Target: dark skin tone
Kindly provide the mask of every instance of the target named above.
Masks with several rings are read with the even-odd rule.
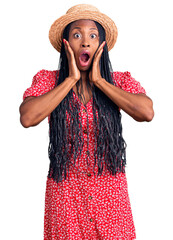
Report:
[[[69,65],[69,69],[70,73],[69,76],[71,76],[71,73],[78,81],[81,76],[84,88],[85,104],[90,100],[91,96],[92,93],[89,94],[86,88],[86,80],[91,63],[94,55],[97,50],[102,50],[105,43],[103,43],[100,49],[98,49],[99,45],[99,33],[97,28],[94,22],[89,20],[81,20],[73,23],[71,26],[69,34],[69,41],[66,40],[64,41],[66,53],[69,61],[71,64]],[[90,60],[88,65],[86,66],[81,66],[79,59],[81,50],[84,50],[82,49],[90,51]],[[76,85],[75,87],[74,85],[73,89],[77,94]],[[94,83],[90,80],[91,86]],[[101,56],[101,52],[99,51],[96,53],[100,53],[100,58]],[[80,88],[79,91],[80,93]]]
[[[109,83],[103,78],[101,76],[100,72],[99,63],[103,50],[105,42],[102,43],[99,48],[99,33],[95,24],[94,21],[88,20],[78,20],[72,24],[69,34],[69,41],[65,40],[64,39],[64,43],[69,65],[69,76],[59,85],[47,93],[41,96],[37,97],[27,97],[23,102],[20,107],[21,123],[24,127],[29,127],[37,125],[43,120],[55,109],[68,93],[72,88],[76,93],[76,84],[82,76],[82,80],[84,88],[84,95],[86,100],[85,104],[90,100],[91,96],[91,91],[89,94],[86,88],[86,78],[88,74],[91,85],[95,85],[109,97],[119,108],[123,110],[133,118],[137,121],[152,121],[154,114],[153,107],[153,103],[151,99],[144,94],[132,94],[120,89],[113,85]],[[82,49],[89,50],[90,54],[89,62],[87,66],[81,66],[79,59],[80,53]],[[89,72],[90,64],[95,53],[95,55],[91,71]]]

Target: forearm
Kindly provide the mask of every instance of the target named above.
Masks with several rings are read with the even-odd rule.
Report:
[[[151,121],[154,115],[153,106],[152,100],[150,98],[143,94],[135,94],[127,92],[109,83],[104,79],[102,77],[102,79],[94,83],[97,87],[107,95],[119,108],[123,110],[137,121]]]
[[[20,115],[21,115],[20,119],[21,123],[24,127],[28,127],[37,125],[43,120],[55,109],[68,93],[71,89],[76,83],[76,81],[75,80],[70,78],[66,78],[62,83],[47,93],[43,95],[36,97],[29,97],[24,100],[20,107]]]

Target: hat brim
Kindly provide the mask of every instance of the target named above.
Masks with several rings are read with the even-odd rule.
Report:
[[[77,20],[86,19],[96,21],[101,24],[105,31],[106,36],[106,40],[108,48],[108,52],[109,51],[112,49],[116,42],[118,33],[117,28],[115,24],[111,18],[104,14],[99,12],[89,11],[83,11],[85,12],[80,12],[80,14],[69,13],[62,16],[55,21],[52,25],[49,31],[49,39],[54,48],[59,52],[61,51],[61,47],[62,41],[63,32],[65,28],[68,24]]]

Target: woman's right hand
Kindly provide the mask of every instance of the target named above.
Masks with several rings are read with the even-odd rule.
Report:
[[[70,46],[69,42],[67,40],[63,39],[64,44],[66,53],[68,59],[69,71],[69,77],[75,80],[76,81],[78,81],[80,79],[81,75],[79,70],[76,64],[76,63],[73,50],[72,49]]]

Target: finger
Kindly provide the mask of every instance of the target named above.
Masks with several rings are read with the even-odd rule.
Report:
[[[69,42],[65,39],[64,40],[64,41],[66,48],[70,48]]]
[[[100,53],[101,54],[102,54],[104,46],[105,46],[106,42],[104,41],[100,46],[97,51],[95,55],[95,58],[96,60],[99,55],[101,57]]]
[[[65,48],[65,50],[69,51],[70,48],[69,45],[68,41],[65,39],[63,39],[64,44]]]
[[[99,47],[97,51],[97,53],[102,49],[103,49],[106,43],[106,41],[103,41],[101,45]]]
[[[100,48],[95,56],[94,62],[97,64],[100,60],[101,56],[103,52],[103,48]]]
[[[98,53],[97,57],[97,61],[99,61],[103,52],[103,49],[101,49]]]
[[[89,79],[91,82],[92,71],[90,71],[89,74]]]
[[[74,53],[69,43],[66,39],[63,39],[63,40],[65,47],[66,54],[69,55],[66,57],[70,58],[74,58]]]
[[[105,46],[106,42],[107,41],[103,41],[101,45],[100,44],[100,48],[103,48]]]
[[[66,41],[68,40],[64,39],[63,40],[63,41],[65,49],[67,49],[67,46]]]

